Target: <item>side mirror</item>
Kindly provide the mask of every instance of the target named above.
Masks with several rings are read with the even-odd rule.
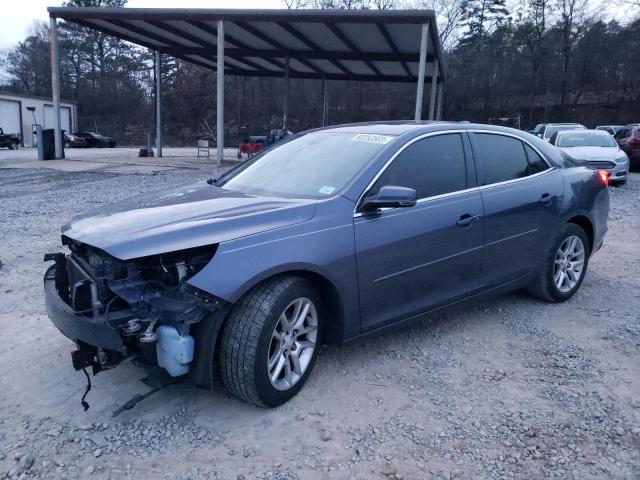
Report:
[[[384,186],[379,189],[378,193],[365,198],[360,210],[368,212],[382,208],[388,208],[409,207],[414,206],[417,202],[417,195],[415,190],[410,188],[398,186]]]
[[[210,178],[208,179],[207,180],[207,184],[212,185],[216,185],[218,179],[216,178]]]

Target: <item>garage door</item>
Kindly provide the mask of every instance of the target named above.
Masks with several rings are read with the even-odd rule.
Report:
[[[12,100],[0,99],[0,128],[3,128],[4,133],[21,134],[20,121],[20,102]]]
[[[71,126],[71,107],[60,107],[61,121],[61,129],[66,131],[68,133],[72,133]],[[44,110],[44,128],[53,128],[54,124],[54,111],[53,106],[49,105],[45,105]]]

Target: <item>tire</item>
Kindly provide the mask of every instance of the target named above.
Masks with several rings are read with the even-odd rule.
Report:
[[[564,228],[553,244],[547,255],[544,267],[538,276],[532,284],[528,286],[526,290],[532,295],[547,301],[555,303],[564,302],[573,296],[580,287],[587,271],[590,252],[590,246],[588,238],[584,230],[579,226],[575,224],[569,223]],[[573,272],[574,277],[567,275],[563,278],[560,274],[559,278],[564,279],[560,288],[556,283],[556,260],[559,256],[563,256],[560,252],[561,247],[566,247],[569,239],[577,237],[582,244],[583,252],[581,258],[577,257],[573,264],[575,267],[581,260],[583,263],[579,275],[575,275],[575,270],[571,268],[566,269],[569,273]]]
[[[64,146],[65,149],[67,149],[71,148],[71,145],[69,143],[65,143]]]
[[[231,394],[245,401],[261,407],[274,407],[285,403],[300,391],[313,368],[321,339],[322,309],[321,299],[311,282],[301,277],[290,276],[276,278],[259,285],[246,294],[232,309],[222,331],[219,358],[223,382]],[[306,305],[305,301],[311,302],[306,315],[299,315],[309,331],[296,338],[292,323],[281,321],[282,316],[296,317],[297,308]],[[280,341],[275,335],[276,329],[283,331]],[[297,369],[292,358],[297,355]],[[283,325],[287,325],[288,330],[284,331]],[[315,320],[315,333],[312,327]],[[268,364],[271,360],[273,367]]]
[[[12,150],[18,150],[18,144],[12,143],[9,144],[9,149]]]

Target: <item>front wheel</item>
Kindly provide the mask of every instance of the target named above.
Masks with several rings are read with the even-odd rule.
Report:
[[[220,355],[222,378],[229,391],[236,397],[259,406],[275,407],[284,403],[297,394],[304,384],[312,370],[320,343],[320,336],[322,325],[322,302],[312,283],[301,277],[292,276],[274,279],[256,287],[243,297],[230,313],[222,333]]]
[[[548,301],[558,303],[567,300],[577,292],[584,278],[587,269],[590,251],[589,246],[589,241],[584,231],[580,226],[573,224],[567,224],[556,240],[548,255],[545,265],[537,278],[527,289],[530,294]]]

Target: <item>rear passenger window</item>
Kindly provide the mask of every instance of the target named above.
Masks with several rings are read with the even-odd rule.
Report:
[[[483,179],[482,185],[486,185],[515,179],[524,177],[528,175],[529,167],[523,144],[520,140],[510,137],[494,134],[474,134],[478,151],[478,156]]]
[[[383,186],[391,185],[412,188],[416,190],[418,199],[430,197],[466,189],[466,167],[462,137],[458,134],[445,134],[429,137],[415,142],[402,151],[378,179],[369,194],[374,194]]]
[[[629,136],[629,131],[631,131],[627,128],[624,128],[620,130],[614,136],[614,138],[619,139],[623,139]]]
[[[549,167],[545,160],[531,147],[525,143],[524,145],[529,165],[528,175],[530,175],[544,171],[548,169]]]

